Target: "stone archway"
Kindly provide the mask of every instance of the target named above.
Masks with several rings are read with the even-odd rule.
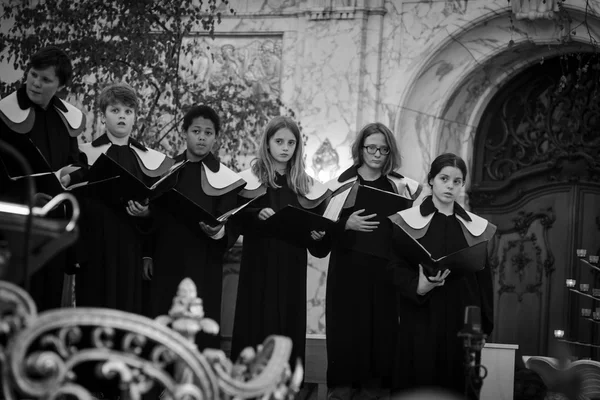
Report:
[[[401,97],[399,113],[394,126],[401,149],[412,149],[404,154],[404,171],[408,176],[423,179],[433,158],[443,152],[453,152],[462,156],[469,165],[468,188],[477,172],[475,147],[477,132],[485,110],[498,92],[517,76],[543,60],[566,53],[584,53],[590,51],[589,38],[574,36],[570,42],[556,45],[561,34],[552,20],[517,22],[518,35],[512,33],[507,9],[504,13],[492,12],[471,23],[468,27],[450,33],[447,40],[442,41],[426,59],[412,68],[412,79]],[[510,263],[522,272],[531,263],[543,265],[554,263],[535,284],[545,285],[543,302],[536,306],[535,316],[540,325],[534,342],[526,342],[524,352],[555,355],[555,342],[551,340],[552,330],[562,328],[579,336],[583,330],[577,316],[579,304],[570,302],[564,287],[564,279],[578,266],[569,252],[582,242],[589,242],[590,238],[582,234],[582,217],[556,222],[555,213],[562,208],[574,208],[578,203],[566,195],[562,203],[543,203],[555,207],[544,214],[539,206],[544,202],[532,203],[534,196],[523,198],[504,211],[517,229],[509,234],[522,235],[522,242],[545,235],[551,229],[560,229],[572,224],[577,226],[569,240],[562,243],[563,247],[554,249],[562,254],[561,258],[538,257],[536,252],[544,252],[547,243],[529,241],[530,248],[517,254],[507,254],[506,247],[519,241],[507,236],[496,244],[497,254],[505,253],[503,262]],[[512,335],[505,332],[492,340],[520,343],[519,333]],[[573,7],[569,9],[575,27],[585,15],[580,8]],[[600,20],[587,15],[588,22],[592,27],[592,32],[600,32]],[[544,192],[549,200],[559,190],[549,189]],[[477,208],[476,211],[493,220],[493,214]],[[496,275],[496,291],[507,290],[499,282]],[[562,270],[552,275],[554,266]],[[586,186],[583,192],[592,193]],[[465,203],[470,203],[465,192]],[[577,279],[590,277],[578,275]]]
[[[483,111],[496,92],[515,75],[546,57],[567,53],[590,51],[589,37],[573,36],[570,42],[556,46],[563,34],[552,20],[515,21],[515,34],[511,28],[508,8],[501,12],[493,11],[452,32],[443,32],[433,42],[440,44],[428,51],[431,55],[410,68],[408,77],[403,79],[408,83],[398,102],[400,110],[394,120],[393,126],[398,135],[398,141],[401,149],[412,149],[403,153],[404,165],[403,169],[407,176],[424,179],[431,161],[438,154],[449,151],[459,154],[471,165],[475,132]],[[573,19],[572,26],[578,25],[585,17],[580,7],[566,7]],[[600,32],[600,21],[588,15],[587,19],[592,28],[592,32]]]

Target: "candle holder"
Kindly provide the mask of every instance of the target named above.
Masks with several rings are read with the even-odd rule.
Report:
[[[581,258],[585,258],[587,254],[587,250],[585,249],[577,249],[576,251],[577,257]]]
[[[569,288],[574,288],[576,284],[576,280],[572,279],[566,279],[566,286]]]
[[[598,311],[594,312],[593,313],[593,319],[596,321],[600,321],[600,312],[596,312]]]
[[[596,255],[590,255],[589,258],[589,262],[592,264],[598,264],[600,257],[600,256]]]
[[[555,338],[562,339],[564,336],[564,331],[562,330],[554,330],[554,334]]]
[[[586,293],[589,291],[589,284],[582,284],[584,283],[580,284],[580,291]]]
[[[592,310],[588,308],[582,308],[581,311],[582,318],[583,317],[589,318],[591,316],[592,312]]]

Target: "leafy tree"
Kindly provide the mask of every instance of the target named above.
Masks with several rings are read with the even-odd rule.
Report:
[[[256,92],[242,82],[203,83],[193,78],[195,54],[198,50],[197,45],[188,38],[200,35],[208,39],[214,38],[214,29],[221,21],[222,15],[235,13],[227,0],[43,0],[34,3],[21,1],[3,3],[0,24],[10,27],[0,32],[0,61],[9,61],[16,70],[25,70],[30,56],[41,47],[51,44],[61,47],[71,56],[74,66],[74,79],[67,87],[65,95],[74,103],[91,112],[84,140],[90,140],[101,131],[94,107],[95,99],[102,87],[113,81],[125,81],[135,88],[141,100],[136,136],[147,145],[174,154],[182,148],[182,139],[178,133],[182,115],[190,105],[200,103],[211,105],[220,112],[224,129],[220,137],[220,153],[226,163],[235,168],[241,168],[238,153],[253,153],[257,136],[268,119],[282,113],[289,113],[277,98]],[[20,82],[0,82],[0,95],[4,96],[16,89]],[[206,51],[213,57],[208,45]]]

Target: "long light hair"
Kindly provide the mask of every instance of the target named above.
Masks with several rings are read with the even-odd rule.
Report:
[[[385,138],[390,151],[386,158],[381,171],[383,175],[387,175],[401,166],[401,160],[400,153],[393,134],[384,124],[377,122],[368,124],[359,132],[352,146],[351,151],[354,164],[358,167],[364,163],[364,157],[363,153],[364,149],[364,144],[367,137],[378,133],[383,134]]]
[[[260,182],[272,188],[281,188],[275,183],[276,175],[276,171],[273,158],[269,151],[269,140],[281,129],[286,128],[290,130],[296,139],[296,146],[291,159],[287,162],[286,169],[286,177],[288,185],[295,193],[305,195],[308,193],[312,184],[312,178],[305,172],[304,151],[304,146],[298,126],[291,118],[284,116],[279,116],[270,120],[266,127],[262,135],[257,157],[253,162],[251,168],[253,173],[258,177]]]

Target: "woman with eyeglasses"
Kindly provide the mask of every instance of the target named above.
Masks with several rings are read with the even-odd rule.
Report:
[[[324,215],[338,221],[335,228],[326,234],[324,239],[331,250],[327,280],[326,305],[326,326],[328,363],[327,378],[329,399],[350,399],[356,395],[367,399],[379,397],[389,392],[397,321],[394,299],[394,290],[386,271],[391,233],[391,224],[387,215],[366,214],[364,209],[355,209],[354,204],[359,186],[363,185],[398,194],[407,199],[406,208],[410,207],[423,189],[418,182],[402,176],[396,171],[400,166],[400,155],[392,132],[382,123],[370,123],[361,130],[352,146],[354,165],[326,185],[334,192]]]
[[[395,380],[393,384],[395,391],[427,387],[435,387],[451,390],[454,394],[461,395],[468,389],[467,398],[477,398],[473,385],[465,386],[465,375],[462,339],[456,335],[463,327],[465,306],[479,306],[481,310],[481,328],[484,333],[490,335],[493,328],[493,291],[491,271],[486,261],[482,261],[481,269],[475,272],[455,270],[451,272],[447,270],[425,274],[423,266],[410,261],[400,245],[394,244],[402,238],[401,227],[428,250],[435,259],[491,239],[497,228],[485,219],[463,209],[456,201],[463,187],[467,174],[465,161],[451,152],[437,157],[431,165],[427,180],[433,194],[425,198],[421,204],[390,216],[393,226],[391,262],[397,294],[397,305],[400,328],[398,332]]]

